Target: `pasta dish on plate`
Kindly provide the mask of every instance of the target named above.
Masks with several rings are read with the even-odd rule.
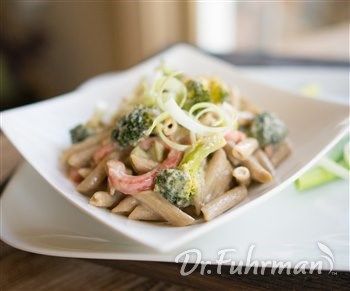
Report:
[[[94,114],[86,123],[75,126],[70,132],[72,145],[64,151],[61,158],[68,176],[76,185],[77,191],[89,197],[91,205],[104,208],[116,214],[124,215],[131,219],[144,221],[165,222],[175,226],[188,226],[200,220],[209,221],[240,203],[248,196],[250,187],[254,184],[271,182],[275,175],[275,168],[292,152],[287,137],[287,126],[273,113],[263,111],[241,94],[237,87],[230,87],[217,78],[189,76],[161,65],[152,80],[142,80],[131,95],[123,100],[117,110],[113,111],[103,105],[98,106]]]

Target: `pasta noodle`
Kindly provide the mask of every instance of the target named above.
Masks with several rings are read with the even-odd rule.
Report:
[[[138,205],[129,215],[128,218],[135,220],[152,221],[164,221],[164,218],[160,216],[160,215],[148,208],[142,205]]]
[[[246,159],[253,154],[253,152],[257,149],[259,145],[257,140],[254,138],[247,138],[232,147],[232,153],[233,157],[239,160],[244,160]]]
[[[131,162],[134,169],[138,174],[142,174],[150,171],[155,168],[159,165],[159,163],[155,161],[150,159],[151,158],[146,158],[138,156],[135,154],[131,154],[130,157]]]
[[[275,168],[274,166],[264,151],[260,149],[258,149],[254,154],[254,156],[261,165],[270,173],[274,176],[275,174]]]
[[[247,194],[247,190],[245,186],[240,186],[232,189],[223,194],[207,204],[202,208],[202,212],[205,220],[207,221],[211,220],[219,215],[235,206],[246,198]]]
[[[232,150],[232,146],[228,143],[224,146],[224,150],[226,154],[227,158],[233,166],[238,166],[241,162],[240,160],[236,159],[233,155]]]
[[[127,214],[127,215],[131,213],[135,208],[138,204],[137,200],[133,197],[132,196],[128,196],[121,200],[117,206],[112,209],[113,214],[114,213]]]
[[[82,168],[78,169],[78,174],[83,178],[85,178],[91,173],[92,169],[90,168]]]
[[[90,204],[99,207],[103,207],[107,208],[113,206],[113,205],[117,200],[117,196],[115,195],[113,196],[106,192],[102,191],[98,191],[97,193],[96,191],[90,199]]]
[[[110,130],[107,130],[92,136],[79,143],[72,145],[71,147],[64,151],[61,157],[61,162],[65,163],[69,157],[73,154],[86,149],[90,147],[99,143],[100,142],[110,134]]]
[[[83,167],[88,166],[90,162],[93,155],[98,148],[99,146],[97,145],[95,145],[77,152],[76,152],[69,156],[68,160],[68,164],[73,167],[79,168]]]
[[[88,194],[94,191],[96,191],[101,184],[106,178],[107,174],[105,169],[107,161],[114,158],[118,157],[117,153],[113,153],[103,159],[91,172],[77,187],[77,191],[84,194]]]
[[[255,116],[252,112],[246,111],[242,111],[238,113],[237,121],[240,126],[249,126],[253,121],[255,117]]]
[[[218,196],[222,194],[229,189],[232,181],[232,168],[226,157],[225,153],[222,149],[215,152],[212,158],[208,163],[206,170],[205,179],[204,200],[205,204]]]
[[[200,215],[200,210],[201,208],[204,204],[205,195],[206,191],[205,178],[204,174],[206,174],[202,171],[199,171],[198,176],[199,186],[201,190],[199,192],[193,199],[193,204],[195,209],[195,213],[197,216]]]
[[[172,204],[162,196],[158,193],[150,191],[145,191],[135,195],[136,199],[162,217],[173,225],[178,226],[186,226],[192,224],[196,220]]]
[[[250,183],[251,179],[250,178],[250,171],[245,167],[241,166],[236,168],[232,171],[232,173],[234,178],[235,178],[239,185],[242,185],[247,187]]]
[[[163,125],[163,131],[166,136],[170,136],[174,134],[177,130],[178,126],[177,122],[170,118],[169,118],[167,119],[166,119]]]
[[[247,159],[243,161],[242,162],[243,165],[249,169],[252,179],[258,182],[263,183],[267,183],[271,181],[272,181],[273,177],[272,176],[266,169],[262,167],[256,159],[256,158],[252,156]]]
[[[215,118],[214,114],[211,112],[209,112],[207,113],[200,118],[201,122],[206,125],[211,126],[217,122],[217,118]]]
[[[291,154],[291,147],[288,141],[286,141],[276,145],[269,145],[266,149],[265,147],[265,151],[270,159],[272,164],[276,167],[277,166]]]

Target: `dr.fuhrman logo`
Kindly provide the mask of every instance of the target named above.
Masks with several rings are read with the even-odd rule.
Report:
[[[317,241],[318,247],[325,255],[321,255],[321,257],[322,257],[328,261],[329,265],[329,273],[331,273],[333,269],[335,260],[332,252],[329,247],[322,243]]]
[[[207,269],[205,268],[209,265],[216,265],[216,274],[221,274],[222,266],[225,265],[230,267],[229,272],[231,274],[247,274],[253,267],[253,274],[264,274],[266,269],[270,270],[271,274],[279,273],[280,274],[285,270],[288,275],[292,273],[295,274],[305,274],[307,273],[312,274],[316,269],[318,274],[323,270],[328,269],[330,274],[334,267],[335,259],[333,254],[329,247],[322,243],[317,241],[317,245],[321,253],[321,259],[313,261],[302,260],[294,263],[292,268],[292,261],[262,260],[259,261],[254,259],[253,256],[255,245],[251,245],[248,250],[247,255],[245,260],[234,261],[233,255],[237,254],[237,250],[232,248],[219,250],[217,254],[218,258],[214,261],[208,261],[202,260],[202,254],[200,250],[196,249],[187,250],[177,255],[175,259],[176,263],[182,263],[180,273],[183,277],[189,275],[195,271],[200,264],[200,274],[204,275],[206,274],[210,274],[215,271],[213,268]],[[190,268],[186,268],[187,264],[193,264]],[[230,258],[226,257],[231,254]],[[326,261],[327,265],[323,265]]]

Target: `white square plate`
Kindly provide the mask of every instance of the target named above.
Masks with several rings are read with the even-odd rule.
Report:
[[[49,183],[71,202],[92,216],[119,232],[134,240],[159,251],[168,251],[230,220],[277,193],[300,174],[311,166],[347,132],[348,116],[348,106],[319,100],[309,99],[255,82],[243,76],[240,72],[224,62],[206,55],[187,45],[178,45],[120,74],[101,77],[89,82],[77,90],[54,99],[7,111],[1,114],[1,126],[4,132],[25,158]],[[86,120],[92,113],[98,100],[102,100],[117,107],[122,97],[127,96],[142,77],[152,72],[162,59],[170,66],[192,75],[214,75],[220,77],[230,85],[237,85],[243,94],[265,109],[276,113],[287,123],[294,148],[293,154],[277,169],[277,176],[274,183],[256,188],[243,203],[212,221],[181,228],[135,221],[131,221],[126,218],[89,205],[87,198],[75,191],[74,186],[65,176],[60,167],[58,158],[63,149],[69,146],[68,130],[76,124]],[[56,206],[48,204],[48,208]]]

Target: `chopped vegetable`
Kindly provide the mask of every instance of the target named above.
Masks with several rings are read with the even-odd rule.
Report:
[[[334,180],[337,179],[337,176],[324,169],[320,167],[314,167],[305,173],[295,181],[295,185],[298,190],[301,191],[307,190],[324,184]]]
[[[181,207],[185,207],[189,205],[191,201],[190,183],[189,182],[191,178],[187,173],[181,170],[177,169],[167,169],[162,171],[157,175],[156,180],[156,188],[155,186],[156,191],[163,195],[167,200],[176,205]]]
[[[202,83],[198,81],[190,79],[186,82],[187,94],[187,98],[185,104],[184,103],[183,109],[188,110],[194,105],[201,102],[210,102],[210,97],[209,93],[204,87]]]
[[[227,112],[218,106],[212,103],[208,102],[202,102],[194,105],[193,105],[189,111],[189,114],[195,118],[197,120],[203,115],[209,113],[210,113],[216,116],[215,121],[212,125],[213,127],[223,125],[231,128],[232,129],[235,122],[236,116],[233,112],[231,114]],[[193,113],[198,112],[195,114]]]
[[[264,112],[257,115],[254,119],[251,128],[251,132],[252,136],[256,138],[259,142],[260,146],[265,146],[271,144],[275,144],[280,142],[286,137],[287,133],[287,128],[285,124],[279,119],[275,116],[268,112]]]
[[[219,133],[224,131],[228,128],[226,127],[216,127],[206,126],[202,124],[194,118],[190,116],[187,112],[181,109],[177,104],[173,98],[170,98],[164,105],[165,110],[166,110],[173,119],[185,128],[189,130],[189,131],[193,133],[202,135],[206,135],[214,133]]]
[[[87,127],[84,125],[80,124],[70,130],[70,135],[72,143],[77,143],[82,141],[92,134],[91,130]]]
[[[348,142],[349,144],[349,137],[348,135],[343,138],[327,153],[327,157],[328,157],[334,161],[337,162],[339,162],[347,157],[344,156],[344,145],[345,147]]]
[[[117,125],[115,130],[112,133],[112,138],[117,141],[120,146],[124,147],[129,146],[133,146],[143,137],[144,137],[146,132],[152,124],[154,117],[151,109],[146,107],[137,107],[131,112],[125,116],[121,118]]]
[[[194,196],[200,191],[201,181],[201,165],[203,160],[211,153],[226,145],[225,139],[219,135],[212,135],[198,141],[192,149],[186,152],[178,168],[176,169],[169,169],[161,171],[157,176],[155,190],[165,197],[169,201],[179,207],[185,207],[191,204]]]
[[[164,110],[164,102],[170,99],[175,99],[178,104],[182,107],[186,101],[187,95],[187,91],[186,87],[183,82],[182,82],[176,78],[176,71],[173,75],[161,77],[155,81],[152,87],[151,94],[155,98],[157,105],[159,109]]]
[[[349,171],[344,167],[340,165],[334,161],[330,159],[325,157],[324,159],[323,157],[319,163],[319,166],[338,177],[343,179],[345,180],[349,180]]]
[[[347,136],[340,141],[318,164],[318,165],[309,170],[296,180],[295,183],[296,188],[301,191],[310,189],[338,179],[338,178],[349,179],[349,164],[346,160],[346,154],[344,150],[348,144],[350,138]]]
[[[225,85],[221,83],[217,80],[216,79],[212,79],[209,81],[208,88],[209,86],[210,98],[211,102],[216,103],[222,103],[227,99],[228,95],[229,95]]]

